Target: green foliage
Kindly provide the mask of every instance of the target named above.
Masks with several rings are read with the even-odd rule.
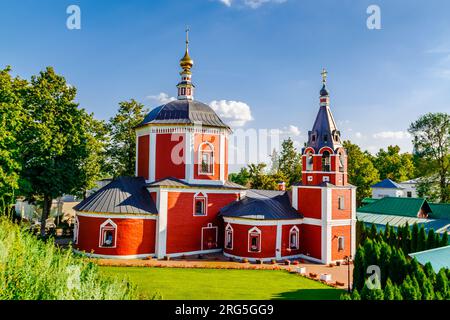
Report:
[[[22,97],[24,91],[27,86],[27,82],[19,78],[13,78],[10,74],[12,68],[8,67],[0,72],[0,214],[6,211],[6,207],[8,203],[14,203],[14,196],[19,188],[20,173],[22,168],[23,163],[21,155],[21,143],[19,136],[25,125],[25,114]]]
[[[384,293],[382,289],[369,289],[366,284],[364,286],[361,292],[361,299],[364,300],[383,300],[384,298]]]
[[[250,175],[250,174],[247,168],[246,169],[245,167],[240,169],[239,173],[233,173],[229,174],[229,180],[233,182],[247,187],[249,185]]]
[[[138,298],[135,286],[125,281],[112,279],[101,275],[96,265],[88,260],[76,257],[70,251],[56,248],[52,240],[45,242],[37,240],[31,233],[1,217],[0,222],[0,300],[91,300],[112,299],[117,300]]]
[[[405,280],[403,282],[400,287],[401,293],[404,300],[420,300],[421,296],[420,289],[416,280],[415,279],[410,277],[410,275],[407,275]]]
[[[426,239],[426,234],[425,229],[423,225],[422,224],[419,230],[418,238],[417,243],[417,251],[422,251],[426,250],[427,246]]]
[[[441,247],[449,245],[448,233],[446,232],[444,232],[443,237],[442,235],[440,246],[443,246]]]
[[[431,249],[435,248],[436,240],[436,235],[433,229],[430,229],[428,232],[426,243],[426,245],[427,249]],[[439,237],[438,234],[437,236]]]
[[[450,202],[450,181],[449,177],[450,173],[450,115],[447,113],[427,113],[411,124],[408,130],[412,135],[414,148],[416,154],[422,164],[419,167],[420,175],[428,178],[420,180],[420,189],[427,191],[431,190],[431,185],[435,183],[439,186],[439,197],[441,202]]]
[[[400,146],[388,146],[387,150],[380,149],[374,158],[374,166],[378,171],[380,175],[380,179],[383,180],[387,178],[396,181],[403,181],[408,180],[414,178],[414,174],[415,170],[413,160],[413,155],[406,153],[400,154]]]
[[[278,161],[279,172],[282,176],[287,178],[286,182],[288,186],[292,185],[294,183],[301,181],[302,169],[301,154],[295,149],[293,141],[290,137],[289,139],[283,141]]]
[[[419,231],[418,224],[416,223],[414,223],[412,227],[411,242],[411,252],[417,252],[418,245]]]
[[[362,289],[364,285],[366,272],[366,262],[365,251],[364,247],[360,246],[356,252],[354,260],[353,279],[353,291]]]
[[[72,194],[86,185],[84,163],[89,154],[89,133],[86,126],[88,116],[84,110],[79,108],[75,101],[76,89],[66,83],[65,78],[57,74],[49,67],[37,76],[33,76],[24,96],[24,108],[26,112],[27,124],[21,134],[21,139],[23,143],[21,150],[24,161],[22,176],[24,182],[22,192],[29,197],[35,197],[43,200],[43,211],[41,221],[41,234],[45,236],[45,222],[49,214],[52,199],[65,194]]]
[[[449,281],[447,277],[445,269],[442,268],[438,273],[436,277],[435,283],[436,283],[435,287],[435,291],[440,294],[443,300],[449,298]]]
[[[344,141],[343,145],[347,152],[348,158],[348,179],[350,183],[358,187],[357,192],[356,198],[358,205],[360,204],[362,199],[366,197],[371,197],[371,185],[372,185],[380,180],[378,170],[374,166],[371,160],[370,155],[366,152],[362,152],[359,146],[353,144],[349,141]]]
[[[119,109],[116,115],[109,120],[108,126],[111,138],[111,142],[107,151],[108,159],[109,160],[108,167],[110,173],[113,177],[126,176],[134,176],[135,172],[136,148],[136,140],[135,127],[139,125],[143,120],[147,111],[144,109],[144,105],[133,99],[119,103]]]

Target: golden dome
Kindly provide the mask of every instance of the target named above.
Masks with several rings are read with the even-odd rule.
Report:
[[[181,60],[180,61],[180,65],[183,70],[182,73],[190,73],[190,69],[191,69],[194,63],[190,56],[189,55],[189,28],[187,28],[186,31],[186,49],[185,54]]]

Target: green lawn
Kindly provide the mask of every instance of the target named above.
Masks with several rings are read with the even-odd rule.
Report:
[[[304,278],[298,275],[290,274],[286,271],[268,270],[236,270],[214,269],[160,268],[142,267],[100,267],[103,273],[116,277],[125,277],[137,285],[141,294],[146,297],[150,297],[158,291],[164,299],[175,300],[185,300],[198,299],[203,300],[226,299],[247,299],[251,300],[288,299],[311,300],[325,300],[338,299],[343,291],[329,287],[318,282]]]

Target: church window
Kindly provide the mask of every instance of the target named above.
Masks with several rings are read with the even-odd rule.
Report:
[[[181,88],[181,95],[185,95],[186,93],[186,88]]]
[[[330,170],[331,159],[330,154],[328,151],[324,151],[322,155],[322,171],[327,172],[331,171]]]
[[[289,248],[292,249],[299,249],[299,229],[295,226],[290,229],[289,238]]]
[[[339,162],[339,170],[340,172],[344,172],[344,162],[345,162],[344,158],[344,154],[342,152],[340,153],[339,154],[338,160]]]
[[[100,236],[99,247],[111,248],[115,248],[116,246],[117,230],[117,226],[111,219],[107,219],[100,227]]]
[[[257,228],[255,227],[249,230],[249,252],[260,252],[261,250],[261,231]]]
[[[214,173],[214,151],[213,146],[209,143],[204,143],[200,145],[199,150],[199,174],[206,175],[213,175]]]
[[[339,197],[338,198],[338,209],[342,210],[345,209],[345,198],[341,196]]]
[[[338,237],[338,251],[343,251],[345,248],[345,238],[343,236],[339,236],[341,237]]]
[[[194,216],[206,216],[207,214],[207,197],[201,193],[197,193],[194,197]]]
[[[233,228],[228,224],[225,230],[225,248],[229,249],[233,249]]]
[[[307,159],[306,170],[308,171],[312,171],[313,169],[313,156],[311,152],[308,152],[306,157]]]

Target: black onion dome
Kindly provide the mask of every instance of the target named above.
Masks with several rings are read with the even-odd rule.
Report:
[[[325,85],[325,83],[320,91],[320,96],[329,96],[329,93]]]
[[[182,124],[199,125],[229,129],[231,128],[223,122],[211,107],[201,102],[193,100],[175,100],[156,108],[150,111],[138,127],[144,126],[150,124]]]

